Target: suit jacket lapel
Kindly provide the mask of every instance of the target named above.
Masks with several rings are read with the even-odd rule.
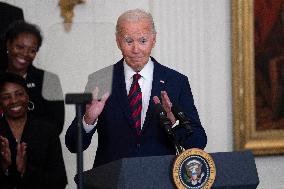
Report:
[[[129,103],[127,98],[127,94],[125,80],[123,64],[123,59],[118,62],[118,63],[114,65],[113,76],[113,92],[112,92],[115,96],[120,106],[124,113],[126,118],[130,125],[130,126],[134,125],[134,121],[132,119],[131,114],[131,110],[129,106]],[[133,129],[135,132],[134,126]]]
[[[155,108],[153,100],[153,96],[157,96],[160,98],[161,91],[165,90],[165,82],[166,82],[165,78],[165,74],[162,70],[162,67],[155,59],[151,57],[151,58],[154,63],[153,81],[152,84],[151,96],[149,100],[149,104],[144,123],[142,131],[143,132],[146,130],[149,125],[150,121],[155,114]]]

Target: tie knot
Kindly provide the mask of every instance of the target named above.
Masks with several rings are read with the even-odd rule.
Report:
[[[138,73],[137,73],[133,75],[133,82],[137,82],[141,77],[142,76]]]

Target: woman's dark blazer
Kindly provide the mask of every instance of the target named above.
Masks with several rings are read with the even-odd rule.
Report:
[[[32,110],[30,112],[39,117],[44,117],[55,124],[59,135],[62,132],[64,124],[65,113],[64,109],[64,105],[63,94],[59,78],[58,76],[54,74],[37,68],[31,65],[28,69],[26,78],[27,86],[29,90],[29,95],[31,103],[29,105]],[[35,105],[32,108],[32,102]]]
[[[26,153],[27,155],[27,159],[26,170],[22,177],[16,169],[16,162],[15,164],[17,142],[14,137],[11,131],[5,118],[3,116],[0,120],[0,135],[8,139],[12,157],[12,164],[9,168],[9,174],[6,176],[0,168],[0,188],[10,188],[7,186],[19,186],[19,188],[30,188],[28,189],[41,188],[47,189],[55,188],[61,189],[65,188],[67,181],[66,173],[63,158],[61,145],[60,140],[55,127],[54,124],[49,123],[47,120],[30,115],[27,121],[23,131],[22,137],[20,142],[25,142],[27,145]],[[0,162],[2,158],[0,153]]]

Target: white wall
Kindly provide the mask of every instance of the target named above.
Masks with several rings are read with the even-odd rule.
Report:
[[[178,70],[189,77],[196,104],[199,111],[201,120],[208,136],[207,152],[225,152],[233,150],[231,75],[230,14],[230,1],[226,0],[144,0],[86,0],[86,4],[76,6],[73,26],[69,33],[65,32],[60,14],[57,0],[3,0],[23,8],[26,20],[39,25],[42,29],[44,36],[44,42],[35,62],[35,65],[56,73],[60,76],[63,87],[64,93],[82,91],[89,73],[111,64],[120,58],[120,53],[116,47],[114,33],[116,19],[123,11],[133,8],[142,8],[152,12],[157,27],[158,39],[153,55],[161,63]],[[259,189],[279,189],[284,187],[284,163],[283,156],[271,156],[267,157],[255,157],[260,180]],[[61,138],[65,162],[68,174],[69,183],[68,188],[75,188],[73,177],[76,171],[76,162],[75,155],[70,153],[64,145],[64,136],[67,128],[74,116],[74,106],[66,106],[66,123]],[[96,137],[94,137],[92,145],[84,154],[84,167],[89,170],[92,166],[96,145]]]

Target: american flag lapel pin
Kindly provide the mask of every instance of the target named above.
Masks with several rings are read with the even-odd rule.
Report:
[[[161,90],[165,91],[165,81],[164,80],[160,80],[160,82]]]

